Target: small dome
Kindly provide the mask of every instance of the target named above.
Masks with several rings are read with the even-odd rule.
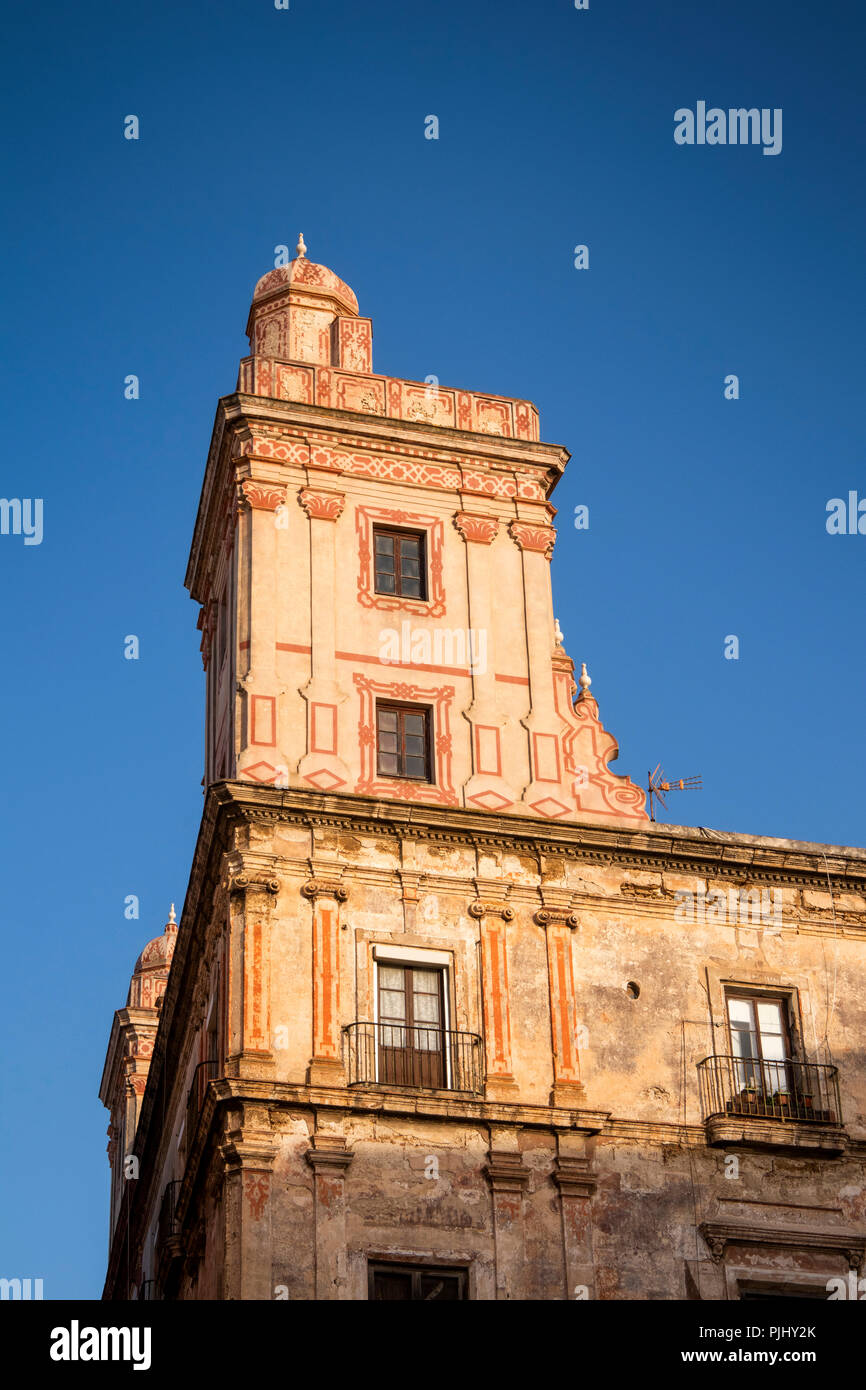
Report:
[[[358,301],[352,289],[327,267],[308,260],[305,254],[306,250],[302,236],[299,241],[297,257],[287,264],[271,270],[258,281],[253,296],[253,305],[272,294],[286,289],[296,288],[309,295],[320,295],[336,302],[345,313],[351,316],[357,316],[359,311]]]
[[[139,974],[146,970],[166,968],[170,965],[173,956],[177,934],[177,925],[169,923],[162,935],[150,940],[137,959],[133,974]]]
[[[177,933],[174,905],[172,905],[169,921],[161,935],[148,942],[137,959],[131,979],[127,1003],[127,1007],[154,1007],[157,999],[164,989],[176,945]]]

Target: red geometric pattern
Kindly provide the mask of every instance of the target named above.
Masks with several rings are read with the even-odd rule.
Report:
[[[452,743],[450,729],[450,708],[456,691],[453,686],[426,688],[403,682],[377,682],[359,673],[354,673],[354,680],[360,695],[359,740],[361,755],[361,776],[355,787],[355,792],[414,801],[433,802],[455,806],[459,804],[452,782]],[[375,702],[377,695],[400,701],[422,702],[433,706],[436,783],[432,784],[378,777],[376,763]]]
[[[365,507],[355,507],[356,529],[358,537],[359,573],[357,584],[359,603],[366,608],[407,611],[434,617],[443,615],[446,611],[446,597],[442,578],[444,530],[442,520],[433,515],[407,512],[402,510]],[[374,587],[373,560],[373,525],[378,521],[423,528],[427,536],[430,585],[428,601],[410,600],[402,597],[390,598],[376,593]]]

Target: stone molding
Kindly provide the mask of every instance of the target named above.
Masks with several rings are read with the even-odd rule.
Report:
[[[715,1263],[723,1261],[728,1244],[769,1245],[789,1248],[796,1247],[844,1254],[851,1269],[858,1270],[866,1252],[866,1234],[848,1230],[822,1232],[794,1227],[762,1227],[723,1222],[703,1221],[698,1228]]]

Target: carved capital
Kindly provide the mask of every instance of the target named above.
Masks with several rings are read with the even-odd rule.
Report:
[[[569,908],[544,907],[534,914],[534,919],[537,924],[545,928],[550,925],[564,924],[575,930],[579,925],[579,919],[576,913]]]
[[[306,1161],[318,1175],[341,1178],[353,1160],[354,1154],[347,1146],[344,1138],[337,1136],[317,1135],[311,1148],[306,1151],[305,1156]]]
[[[239,504],[246,502],[252,509],[256,509],[274,512],[285,503],[285,489],[280,487],[246,479],[240,485],[238,499]]]
[[[229,878],[228,887],[230,893],[237,893],[251,891],[259,891],[274,895],[279,892],[280,884],[276,877],[270,877],[263,873],[245,870],[241,870],[232,873]]]
[[[551,560],[556,534],[555,529],[548,526],[512,521],[509,526],[509,533],[522,550],[526,550],[543,554],[546,559]]]
[[[345,505],[345,495],[320,489],[302,488],[298,495],[298,500],[310,519],[317,519],[335,521],[340,517]]]
[[[331,880],[319,878],[312,878],[304,883],[301,888],[302,895],[314,901],[320,897],[327,897],[332,898],[339,902],[345,902],[348,897],[348,889],[341,884],[339,880]]]
[[[597,1180],[591,1169],[589,1160],[573,1157],[560,1156],[556,1159],[553,1178],[564,1197],[590,1198],[596,1190]]]
[[[455,514],[454,523],[466,542],[474,542],[484,544],[490,544],[497,534],[499,527],[499,520],[494,517],[463,512]]]
[[[507,922],[513,920],[515,914],[513,909],[508,904],[486,900],[479,898],[469,903],[468,910],[470,915],[479,920],[486,916],[498,916]]]
[[[529,1171],[524,1165],[520,1153],[505,1152],[490,1150],[488,1156],[488,1160],[484,1172],[494,1192],[521,1193],[529,1181]]]

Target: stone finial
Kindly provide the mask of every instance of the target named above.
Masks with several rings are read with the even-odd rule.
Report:
[[[555,646],[558,648],[562,648],[564,641],[564,635],[560,626],[558,619],[555,619],[554,635],[555,637]]]
[[[176,904],[172,903],[170,909],[169,920],[168,925],[176,925],[176,918],[175,905]]]
[[[581,673],[578,682],[582,694],[587,694],[591,685],[591,679],[587,673],[586,663],[581,663]]]
[[[302,258],[306,256],[307,248],[304,242],[303,233],[300,233],[296,249],[296,254],[298,258]]]

